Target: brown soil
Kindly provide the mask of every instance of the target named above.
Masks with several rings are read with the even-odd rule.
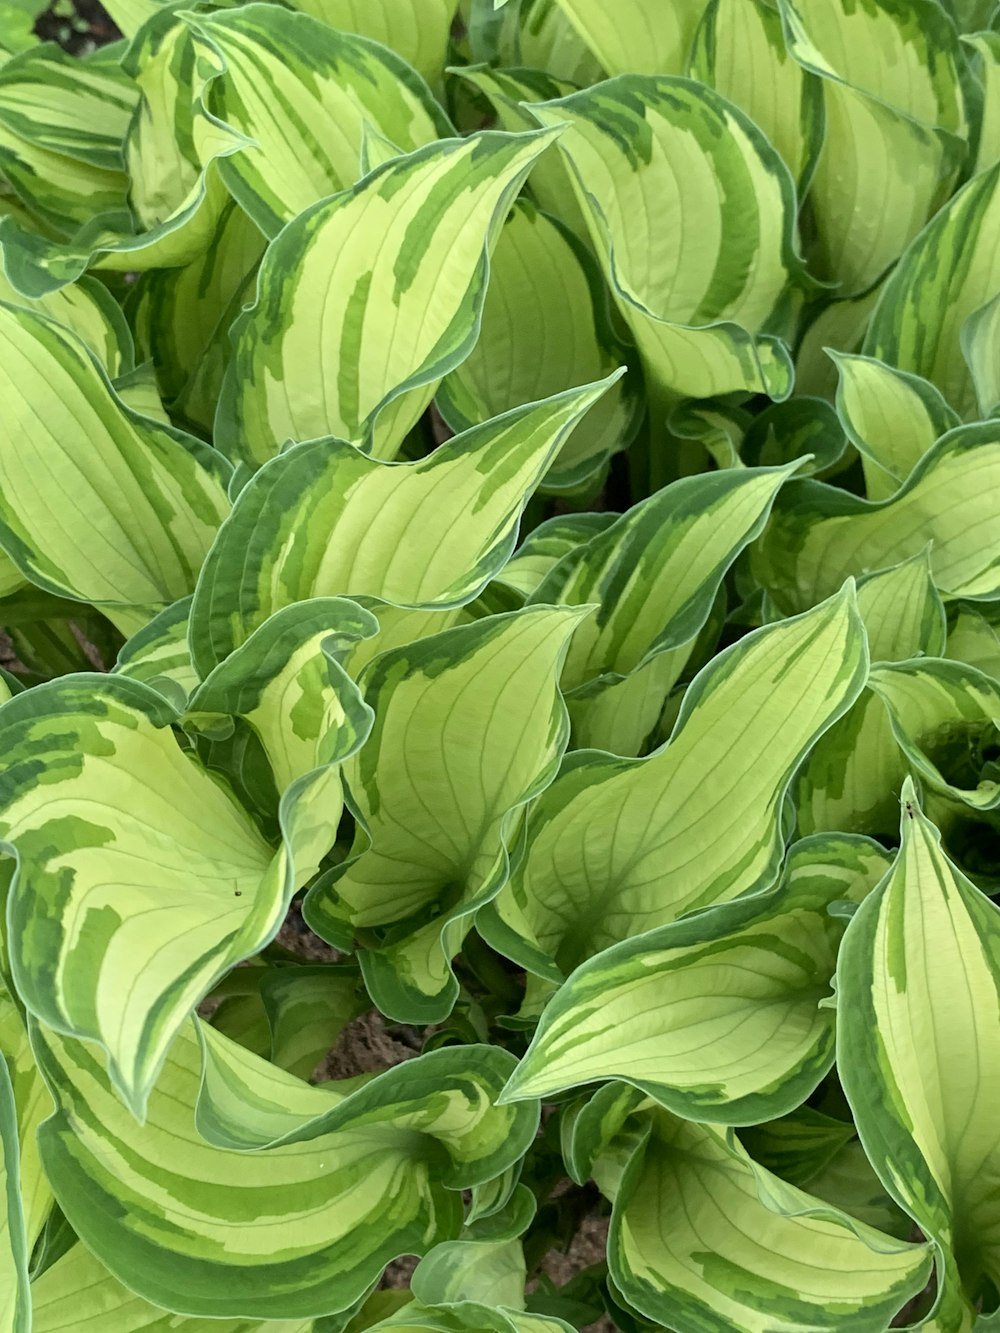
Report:
[[[384,1071],[418,1055],[420,1049],[410,1036],[410,1031],[397,1025],[387,1025],[387,1021],[376,1009],[356,1019],[343,1030],[336,1044],[323,1060],[313,1076],[313,1082],[352,1078],[360,1074]]]

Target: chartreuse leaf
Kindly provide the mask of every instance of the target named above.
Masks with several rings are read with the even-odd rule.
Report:
[[[518,406],[606,376],[623,360],[622,349],[608,324],[600,278],[591,259],[561,226],[526,202],[515,207],[499,235],[491,262],[490,281],[483,308],[479,340],[469,357],[443,380],[436,403],[453,429],[462,429]],[[547,473],[544,484],[547,490],[573,489],[587,480],[629,441],[637,422],[638,396],[622,382],[610,389],[579,424]]]
[[[965,321],[1000,291],[1000,257],[993,242],[1000,213],[1000,162],[971,179],[935,216],[914,240],[883,287],[871,320],[863,350],[869,355],[931,381],[964,420],[976,414],[977,406],[973,376],[964,358],[961,337]]]
[[[848,712],[817,740],[799,778],[796,795],[799,829],[805,833],[833,829],[891,835],[896,824],[898,793],[907,767],[891,727],[890,718],[878,694],[867,690]],[[927,551],[895,567],[866,578],[858,589],[858,604],[867,632],[870,656],[874,662],[896,662],[923,654],[935,657],[941,654],[945,640],[945,612],[932,580]]]
[[[571,1326],[559,1318],[525,1311],[488,1307],[473,1301],[464,1301],[453,1304],[427,1306],[414,1302],[405,1305],[400,1311],[377,1323],[363,1325],[374,1333],[379,1333],[383,1330],[408,1329],[412,1333],[573,1333]]]
[[[462,1301],[475,1301],[494,1308],[498,1306],[516,1309],[524,1306],[526,1269],[523,1247],[518,1239],[481,1241],[464,1239],[439,1244],[421,1260],[411,1279],[411,1288],[417,1300],[429,1305]]]
[[[597,1180],[614,1199],[607,1258],[614,1282],[629,1304],[661,1324],[706,1333],[800,1333],[801,1329],[835,1332],[881,1333],[898,1308],[925,1284],[931,1265],[930,1247],[897,1241],[782,1180],[750,1160],[728,1131],[677,1119],[663,1110],[647,1112],[648,1131],[625,1165],[596,1163]]]
[[[152,1305],[119,1282],[83,1244],[76,1244],[31,1284],[33,1333],[312,1333],[312,1319],[293,1319],[273,1321],[185,1318]]]
[[[22,296],[0,272],[0,298],[3,302],[37,311],[67,328],[83,341],[104,367],[111,379],[131,370],[134,365],[134,350],[131,333],[120,308],[103,285],[89,276],[35,301]]]
[[[783,849],[778,818],[788,781],[817,738],[856,700],[867,675],[867,651],[851,585],[808,614],[753,632],[713,659],[688,688],[670,741],[642,760],[624,760],[589,750],[569,756],[559,777],[536,803],[529,820],[526,852],[509,885],[478,920],[479,929],[495,947],[533,971],[557,981],[585,958],[631,935],[669,923],[690,910],[717,903],[774,880]],[[713,780],[704,781],[706,756],[711,756]]]
[[[997,524],[994,479],[1000,477],[1000,422],[993,421],[955,428],[934,445],[895,494],[883,502],[869,502],[837,488],[813,480],[791,481],[777,498],[770,523],[755,551],[755,570],[779,610],[786,615],[815,604],[838,587],[847,576],[889,567],[916,555],[931,542],[930,561],[935,585],[947,596],[988,600],[1000,594],[1000,529]]]
[[[229,201],[222,210],[216,233],[204,253],[189,265],[154,269],[140,275],[130,294],[129,311],[141,355],[154,361],[158,384],[176,420],[183,418],[210,435],[224,372],[230,353],[229,326],[251,295],[252,282],[266,243],[258,228],[234,201]]]
[[[445,61],[449,35],[457,7],[457,0],[296,0],[295,8],[312,15],[331,27],[345,33],[356,33],[376,41],[398,53],[433,86],[440,81]]]
[[[201,1317],[290,1320],[350,1307],[375,1281],[387,1261],[402,1253],[420,1253],[459,1232],[462,1214],[461,1190],[501,1172],[525,1151],[537,1126],[537,1108],[495,1109],[492,1104],[514,1060],[499,1048],[443,1049],[388,1071],[348,1097],[308,1087],[214,1034],[213,1045],[240,1058],[245,1099],[237,1107],[251,1135],[273,1089],[286,1105],[307,1096],[312,1112],[290,1114],[286,1139],[266,1152],[237,1153],[205,1141],[195,1126],[194,1111],[199,1095],[201,1052],[190,1024],[175,1040],[150,1102],[143,1126],[122,1105],[94,1048],[37,1026],[33,1036],[37,1057],[59,1108],[40,1132],[42,1158],[64,1213],[83,1241],[117,1278],[146,1300]]]
[[[449,965],[471,925],[471,915],[501,889],[509,874],[509,854],[518,834],[525,804],[551,782],[568,740],[568,718],[556,684],[570,635],[591,608],[538,607],[483,619],[379,656],[358,681],[376,714],[371,738],[346,775],[360,824],[349,863],[335,881],[334,897],[321,881],[306,898],[305,915],[316,933],[339,940],[346,926],[372,945],[360,954],[362,967],[371,996],[384,1013],[407,1022],[438,1022],[449,1014],[459,991]],[[392,926],[382,943],[371,931]]]
[[[843,941],[837,979],[839,1017],[838,1058],[841,1079],[868,1156],[889,1191],[937,1248],[938,1296],[935,1327],[946,1331],[971,1329],[978,1300],[992,1300],[1000,1274],[996,1186],[1000,1171],[1000,1131],[990,1109],[1000,1091],[1000,1044],[992,1018],[1000,1001],[1000,919],[996,908],[942,852],[939,832],[921,812],[911,782],[903,791],[902,844],[891,873],[855,914]]]
[[[775,495],[796,465],[789,468],[731,470],[681,479],[637,504],[605,530],[565,555],[530,595],[529,602],[578,605],[596,604],[599,610],[574,633],[560,685],[570,702],[576,743],[623,754],[636,754],[658,718],[667,695],[684,669],[725,573],[740,551],[762,530]],[[645,704],[632,715],[630,704],[646,690]],[[659,673],[650,688],[651,668]]]
[[[996,780],[993,760],[1000,735],[994,719],[1000,719],[1000,683],[970,665],[933,658],[881,664],[873,668],[870,685],[888,713],[894,735],[906,762],[930,789],[975,810],[990,811],[1000,807],[1000,783]]]
[[[705,86],[686,80],[628,75],[530,110],[543,125],[567,125],[557,144],[569,166],[605,276],[639,349],[656,414],[664,418],[672,400],[750,390],[782,399],[791,390],[792,372],[787,350],[765,331],[783,321],[783,302],[788,284],[802,269],[795,251],[795,200],[792,179],[775,150],[746,116]],[[602,10],[617,27],[619,14]]]
[[[433,395],[438,381],[473,349],[488,275],[488,255],[504,216],[536,157],[551,143],[552,131],[521,135],[487,132],[462,140],[446,139],[385,163],[350,190],[303,211],[271,242],[261,267],[256,301],[234,329],[234,352],[221,405],[216,441],[230,454],[259,466],[289,441],[331,435],[371,444],[379,455],[391,458]]]
[[[0,391],[9,428],[0,449],[0,543],[22,573],[38,586],[59,595],[96,604],[126,633],[139,627],[159,608],[192,591],[195,578],[228,503],[223,485],[230,469],[208,446],[124,409],[86,348],[72,335],[41,316],[17,307],[0,306]]]
[[[501,569],[512,548],[522,509],[571,431],[612,383],[606,379],[518,409],[456,437],[415,463],[392,464],[368,456],[341,440],[318,439],[292,447],[263,467],[240,494],[204,565],[191,614],[191,646],[194,662],[203,676],[221,661],[276,609],[314,596],[357,595],[414,608],[447,608],[471,601]]]
[[[988,605],[977,607],[959,605],[948,630],[947,646],[943,655],[949,659],[964,663],[996,678],[1000,678],[1000,624],[995,607]]]
[[[656,0],[621,0],[613,11],[596,0],[557,0],[558,5],[609,75],[632,73],[670,75],[686,73],[691,45],[704,9],[703,0],[681,0],[668,7],[661,6]]]
[[[341,804],[338,764],[365,737],[367,710],[346,676],[314,649],[315,667],[302,663],[302,624],[315,631],[315,609],[298,607],[299,652],[274,662],[276,644],[288,647],[288,615],[266,626],[237,654],[225,681],[206,682],[204,698],[227,701],[262,735],[283,790],[279,812],[284,844],[275,851],[229,791],[181,749],[170,728],[177,716],[163,697],[141,682],[122,676],[69,676],[18,696],[0,711],[0,732],[9,761],[0,783],[0,833],[18,861],[9,903],[11,965],[20,997],[33,1013],[59,1029],[99,1042],[108,1053],[111,1077],[130,1107],[139,1115],[168,1048],[187,1012],[232,965],[259,950],[278,928],[293,892],[311,876],[334,838]],[[344,618],[338,604],[326,608],[325,631],[342,639],[371,630],[372,618],[351,603]],[[224,690],[239,668],[244,673],[240,689]],[[143,800],[120,797],[139,786]],[[76,748],[65,748],[66,733],[76,736]]]
[[[185,13],[184,20],[192,30],[197,57],[218,73],[208,76],[203,102],[210,115],[233,131],[239,151],[219,162],[220,175],[235,198],[268,237],[317,200],[352,186],[359,179],[364,128],[369,127],[406,153],[451,132],[448,121],[412,68],[385,47],[346,32],[338,32],[321,20],[268,4],[250,4],[212,14]]]
[[[690,67],[691,76],[702,81],[743,109],[775,145],[801,189],[808,183],[823,140],[824,126],[823,90],[821,80],[798,64],[787,51],[779,9],[767,0],[710,0],[695,37]]]
[[[866,356],[830,352],[839,375],[836,404],[838,416],[848,437],[861,454],[868,500],[886,500],[905,482],[921,459],[941,436],[960,422],[957,416],[945,402],[936,388],[926,381]]]
[[[829,998],[843,924],[827,913],[831,902],[869,890],[884,870],[884,858],[866,841],[835,835],[799,842],[791,851],[783,884],[772,893],[716,907],[608,948],[575,970],[544,1011],[535,1037],[504,1093],[504,1100],[543,1097],[595,1080],[618,1079],[631,1084],[678,1115],[718,1123],[745,1124],[783,1114],[799,1105],[829,1069],[834,1059],[834,1014],[819,1003]]]
[[[369,1006],[355,969],[341,973],[335,966],[324,964],[267,969],[260,982],[260,993],[271,1034],[270,1059],[276,1066],[304,1079],[310,1077],[321,1059],[335,1043],[341,1030]]]
[[[955,30],[935,0],[836,0],[819,7],[792,0],[779,0],[789,54],[824,83],[825,123],[823,146],[808,192],[816,231],[813,260],[818,276],[839,285],[843,295],[863,294],[892,265],[948,193],[965,152],[966,118],[960,75],[962,58]]]
[[[829,354],[830,349],[851,353],[859,351],[867,329],[869,318],[878,298],[880,287],[876,286],[860,297],[833,301],[823,305],[803,333],[795,357],[795,382],[797,394],[819,396],[832,401],[836,394],[837,372]]]
[[[14,1092],[3,1051],[0,1049],[0,1329],[5,1333],[31,1333],[31,1305],[28,1277],[28,1252],[20,1190],[20,1149]]]
[[[765,1167],[793,1185],[804,1187],[822,1171],[844,1146],[857,1137],[852,1122],[837,1119],[804,1104],[779,1119],[738,1130],[739,1141],[755,1163]],[[877,867],[876,883],[891,863],[889,857],[880,852],[876,844],[870,842],[871,863]]]

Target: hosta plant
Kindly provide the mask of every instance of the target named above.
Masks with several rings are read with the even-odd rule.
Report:
[[[284,4],[107,0],[122,40],[72,56],[31,35],[38,4],[11,0],[0,18],[0,1333],[556,1333],[579,1329],[692,1333],[970,1333],[1000,1328],[1000,404],[1000,21],[991,0],[297,0]]]

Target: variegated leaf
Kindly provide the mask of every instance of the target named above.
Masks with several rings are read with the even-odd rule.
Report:
[[[333,435],[371,445],[380,456],[392,457],[434,393],[438,381],[473,349],[488,273],[488,256],[501,222],[536,157],[551,143],[552,132],[516,135],[488,131],[463,140],[447,139],[385,163],[352,189],[305,210],[270,245],[261,266],[256,302],[238,322],[216,435],[219,446],[257,466],[273,456],[288,441]]]
[[[964,420],[977,413],[974,381],[961,346],[962,329],[971,315],[1000,292],[1000,258],[994,240],[1000,209],[1000,162],[974,177],[939,211],[909,247],[881,290],[864,345],[866,354],[931,381]]]
[[[334,840],[340,807],[338,763],[364,739],[367,710],[342,672],[332,685],[292,662],[268,663],[278,627],[265,626],[239,654],[246,676],[241,706],[266,737],[278,732],[283,744],[272,749],[280,778],[296,777],[280,794],[281,847],[274,849],[232,793],[181,748],[171,730],[177,716],[162,696],[141,682],[122,676],[70,676],[18,696],[0,710],[0,729],[9,763],[0,778],[0,831],[18,859],[9,905],[11,966],[19,994],[31,1011],[60,1030],[99,1042],[108,1053],[111,1077],[129,1106],[140,1115],[169,1045],[191,1006],[237,961],[257,952],[279,928],[292,894],[317,869],[317,862]],[[348,602],[353,618],[345,624],[332,608],[325,624],[342,637],[364,633],[371,618]],[[272,700],[273,686],[288,680],[288,695]],[[312,757],[314,771],[302,774],[306,754]],[[75,735],[75,749],[65,748],[66,733]],[[143,799],[122,795],[139,787]]]
[[[557,981],[586,957],[634,934],[670,923],[685,913],[767,885],[775,879],[783,850],[779,816],[788,781],[816,740],[857,698],[867,675],[867,650],[851,587],[807,614],[752,633],[713,659],[688,688],[670,741],[645,759],[627,761],[588,750],[570,755],[559,777],[537,802],[529,819],[526,852],[507,889],[478,918],[479,929],[495,947],[531,970]]]
[[[318,439],[288,449],[261,469],[239,496],[205,563],[192,608],[190,637],[193,659],[202,675],[218,664],[276,609],[315,596],[351,595],[407,607],[443,610],[472,600],[501,568],[513,546],[523,507],[573,428],[610,385],[608,379],[516,410],[456,437],[416,463],[396,464],[372,458],[341,440]]]
[[[799,829],[804,833],[833,829],[892,835],[897,821],[898,794],[907,768],[890,723],[890,717],[877,691],[866,691],[850,710],[817,741],[798,780],[795,796]],[[858,603],[868,638],[870,656],[874,662],[896,662],[922,654],[939,656],[945,641],[945,612],[930,575],[927,551],[893,568],[866,578],[858,589]]]
[[[991,1298],[1000,1270],[998,1191],[1000,1176],[1000,1133],[990,1108],[1000,1093],[1000,1041],[992,1017],[1000,1004],[1000,916],[996,907],[959,871],[942,850],[938,831],[921,812],[911,783],[903,790],[902,844],[891,873],[852,919],[843,943],[837,981],[839,1014],[838,1064],[864,1147],[886,1188],[934,1244],[938,1254],[938,1293],[935,1328],[947,1333],[971,1328],[978,1301]]]
[[[802,275],[795,247],[795,204],[792,177],[774,149],[747,117],[707,87],[685,80],[629,75],[530,109],[541,124],[566,127],[557,144],[570,169],[595,247],[620,310],[639,348],[652,400],[653,427],[661,432],[669,408],[678,397],[709,397],[735,391],[757,391],[781,399],[791,391],[792,373],[788,351],[772,334],[786,331],[788,284]]]
[[[741,469],[682,479],[640,502],[605,530],[563,557],[530,594],[529,603],[595,604],[599,610],[575,632],[560,685],[570,701],[576,743],[622,755],[636,755],[658,718],[667,695],[680,676],[708,616],[726,570],[750,541],[760,534],[778,490],[796,466],[782,469]],[[630,705],[637,693],[646,695],[633,715]]]
[[[216,453],[201,442],[125,409],[87,349],[71,334],[40,315],[12,306],[0,306],[0,389],[8,425],[0,447],[0,543],[22,573],[35,584],[55,594],[97,604],[126,633],[138,628],[159,608],[192,591],[198,571],[228,505],[224,485],[230,469]]]
[[[457,431],[527,403],[609,375],[624,358],[624,350],[609,325],[600,275],[590,255],[558,224],[526,203],[514,209],[501,231],[492,257],[489,285],[483,307],[478,342],[468,358],[443,380],[436,401],[448,424]],[[543,482],[545,490],[572,490],[583,484],[608,462],[611,455],[627,445],[638,423],[639,396],[622,381],[607,392],[575,430],[551,466]]]
[[[274,236],[285,223],[319,200],[354,185],[361,176],[361,149],[367,127],[385,138],[404,154],[452,132],[446,117],[407,64],[380,44],[337,30],[309,14],[297,14],[270,4],[250,4],[208,15],[188,13],[184,20],[192,30],[196,54],[209,70],[202,102],[211,117],[233,132],[237,151],[220,162],[219,171],[231,193],[267,236]]]
[[[607,1251],[612,1278],[629,1303],[660,1324],[707,1333],[818,1333],[882,1333],[897,1310],[924,1285],[932,1261],[926,1245],[908,1245],[867,1226],[755,1165],[728,1134],[711,1126],[684,1122],[661,1110],[649,1116],[647,1136],[629,1158],[620,1178],[604,1186],[615,1197]]]
[[[795,0],[779,0],[789,53],[808,71],[823,80],[825,128],[822,150],[810,185],[809,198],[817,234],[813,258],[819,277],[839,285],[842,295],[858,295],[868,290],[886,271],[949,193],[965,152],[966,117],[961,79],[962,58],[956,32],[934,0],[832,0],[820,7]]]
[[[838,371],[837,412],[846,434],[862,456],[867,498],[876,501],[888,498],[906,481],[919,461],[941,436],[960,422],[935,387],[920,377],[895,369],[869,357],[830,352]]]
[[[794,60],[786,47],[780,12],[770,0],[710,0],[696,34],[690,65],[690,73],[742,108],[765,133],[780,153],[803,193],[816,163],[825,131],[822,81]]]
[[[868,841],[832,835],[799,842],[790,852],[783,883],[774,893],[716,907],[606,949],[573,972],[543,1013],[537,1033],[503,1095],[506,1100],[543,1097],[596,1080],[621,1079],[680,1116],[719,1123],[746,1124],[784,1114],[803,1102],[831,1066],[834,1056],[834,1014],[820,1003],[829,998],[843,924],[827,912],[836,899],[862,897],[882,875],[886,861]]]
[[[20,1149],[17,1114],[13,1088],[3,1050],[0,1048],[0,1329],[5,1333],[31,1333],[31,1302],[28,1278],[28,1252],[20,1186]]]
[[[322,880],[307,896],[304,913],[315,932],[337,941],[353,932],[366,947],[360,961],[370,993],[382,1011],[404,1022],[437,1022],[449,1014],[459,990],[449,965],[469,929],[473,914],[505,884],[525,805],[551,782],[568,740],[568,719],[556,683],[569,638],[589,608],[538,607],[484,619],[381,655],[358,680],[376,714],[372,737],[346,775],[359,823],[351,858],[335,875],[332,892]]]
[[[351,1095],[309,1087],[214,1035],[215,1065],[232,1063],[240,1122],[250,1141],[269,1142],[269,1099],[281,1108],[285,1134],[268,1152],[238,1153],[204,1139],[195,1124],[195,1105],[218,1088],[211,1078],[201,1090],[201,1049],[190,1024],[177,1035],[141,1126],[121,1103],[94,1048],[36,1026],[33,1036],[37,1057],[56,1100],[57,1112],[40,1130],[42,1158],[64,1212],[89,1249],[128,1287],[155,1304],[200,1317],[292,1320],[348,1308],[368,1290],[388,1261],[401,1253],[419,1253],[459,1232],[462,1215],[461,1190],[501,1172],[525,1151],[537,1125],[537,1108],[496,1109],[491,1104],[514,1061],[505,1051],[481,1047],[438,1051],[382,1074]]]
[[[692,42],[704,9],[704,0],[680,0],[666,7],[653,0],[619,0],[614,10],[596,0],[557,0],[558,5],[609,75],[632,73],[667,75],[685,74]]]
[[[892,566],[918,554],[930,543],[931,572],[938,588],[946,596],[988,600],[1000,596],[1000,527],[997,523],[997,491],[994,478],[1000,478],[1000,421],[958,427],[946,435],[925,455],[903,486],[884,502],[868,502],[838,488],[812,480],[792,481],[779,494],[769,526],[755,552],[756,573],[783,614],[800,611],[832,593],[846,577]]]
[[[444,66],[449,35],[457,6],[457,0],[296,0],[295,8],[312,15],[334,29],[347,33],[356,33],[380,43],[398,53],[433,86],[439,83]]]

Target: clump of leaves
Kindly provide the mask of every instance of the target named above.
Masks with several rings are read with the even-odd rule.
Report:
[[[122,40],[76,58],[30,36],[38,6],[16,0],[0,12],[0,643],[0,880],[6,904],[0,966],[0,1332],[356,1333],[363,1329],[538,1333],[593,1326],[686,1333],[876,1333],[904,1322],[939,1333],[995,1328],[1000,1297],[1000,924],[990,895],[1000,887],[1000,44],[988,0],[507,0],[297,0],[296,6],[113,0]],[[582,1228],[608,1243],[566,1282],[544,1267]],[[419,1257],[407,1289],[378,1289],[389,1263]]]

